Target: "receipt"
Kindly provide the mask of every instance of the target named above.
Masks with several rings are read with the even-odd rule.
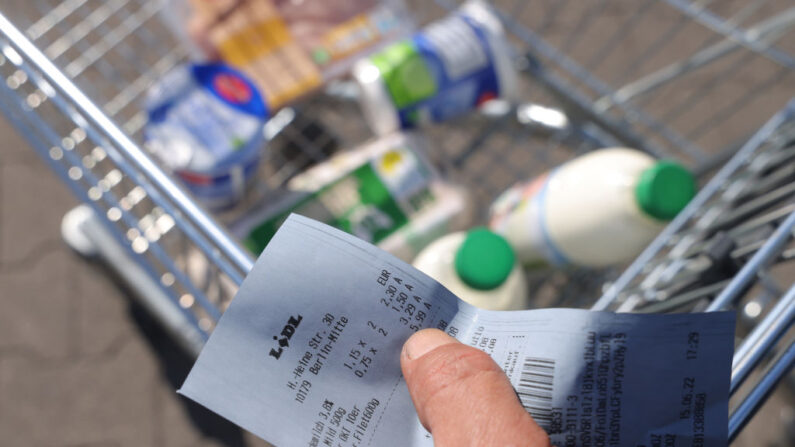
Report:
[[[618,314],[570,309],[551,309],[505,312],[481,310],[466,304],[429,277],[383,251],[342,232],[295,214],[288,219],[270,242],[212,334],[179,392],[277,446],[433,446],[432,436],[420,425],[400,370],[399,355],[404,341],[422,328],[437,328],[491,355],[508,376],[526,408],[557,446],[723,446],[727,444],[728,394],[735,318],[732,313],[657,315]]]

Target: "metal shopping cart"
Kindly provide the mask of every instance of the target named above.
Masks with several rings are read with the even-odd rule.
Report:
[[[709,311],[731,307],[740,308],[743,324],[732,371],[733,410],[729,427],[732,440],[795,363],[795,289],[791,282],[795,220],[795,103],[787,104],[795,86],[795,8],[788,0],[729,1],[725,0],[506,0],[493,3],[509,32],[522,78],[523,102],[517,106],[495,102],[480,112],[427,130],[434,147],[433,157],[447,174],[470,187],[481,219],[490,200],[511,184],[594,148],[621,145],[680,160],[701,176],[704,185],[698,197],[627,270],[538,272],[529,274],[536,306],[575,306],[638,312]],[[3,1],[0,22],[0,109],[84,204],[64,217],[63,235],[77,251],[104,259],[143,303],[187,350],[196,354],[254,261],[223,227],[235,214],[209,215],[149,157],[142,147],[141,130],[147,120],[139,99],[149,86],[188,55],[175,38],[163,13],[163,2],[142,0],[33,0],[26,2]],[[322,92],[277,114],[266,127],[272,151],[262,168],[269,187],[278,187],[304,166],[327,156],[330,143],[347,148],[370,138],[348,83],[335,81]],[[457,4],[440,0],[430,5],[417,1],[412,7],[422,21],[437,17]]]

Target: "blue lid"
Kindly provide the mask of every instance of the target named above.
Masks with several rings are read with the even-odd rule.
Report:
[[[269,111],[263,99],[255,85],[239,71],[223,63],[211,63],[207,64],[195,64],[190,67],[197,83],[203,86],[225,103],[241,111],[265,119],[269,116]]]

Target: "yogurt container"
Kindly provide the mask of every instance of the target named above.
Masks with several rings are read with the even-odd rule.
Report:
[[[438,281],[449,290],[463,300],[477,307],[492,310],[517,310],[526,309],[528,305],[528,293],[526,281],[512,249],[504,238],[484,228],[480,228],[465,232],[458,232],[447,235],[433,242],[416,257],[412,265]]]
[[[400,128],[411,128],[425,123],[440,122],[467,113],[487,101],[499,97],[511,99],[516,97],[517,74],[512,65],[507,41],[500,21],[483,2],[476,0],[468,2],[445,18],[432,23],[409,39],[397,42],[354,65],[353,76],[360,87],[360,98],[367,120],[377,134],[386,134]]]
[[[223,208],[235,204],[244,194],[246,187],[255,176],[264,142],[263,127],[269,115],[268,108],[254,85],[239,72],[222,63],[183,65],[170,72],[148,92],[146,103],[149,119],[145,131],[147,146],[162,163],[177,176],[197,198],[210,208]]]
[[[518,184],[504,192],[493,204],[490,213],[490,228],[504,236],[514,248],[520,261],[526,264],[546,264],[555,266],[578,265],[588,267],[605,267],[631,261],[640,253],[678,212],[684,208],[696,192],[695,179],[685,168],[673,161],[660,161],[640,151],[624,148],[612,148],[598,150],[574,159],[531,181]]]
[[[428,243],[446,233],[465,227],[470,217],[467,195],[462,188],[444,181],[423,154],[422,141],[418,136],[397,133],[336,156],[291,179],[281,197],[267,199],[262,207],[249,213],[233,226],[233,231],[254,254],[261,252],[287,217],[292,213],[304,215],[344,230],[368,242],[376,244],[405,260],[410,261],[416,253]]]

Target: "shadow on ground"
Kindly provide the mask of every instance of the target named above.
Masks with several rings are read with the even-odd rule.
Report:
[[[128,309],[131,319],[135,324],[151,350],[157,361],[161,372],[168,384],[175,390],[179,388],[188,374],[194,362],[193,358],[184,351],[169,335],[152,315],[137,302],[133,294],[108,267],[99,262],[90,262],[99,275],[107,275],[113,279],[129,304]],[[242,430],[234,424],[184,397],[180,395],[179,400],[186,414],[198,432],[204,436],[215,440],[229,447],[243,447],[247,446]]]

